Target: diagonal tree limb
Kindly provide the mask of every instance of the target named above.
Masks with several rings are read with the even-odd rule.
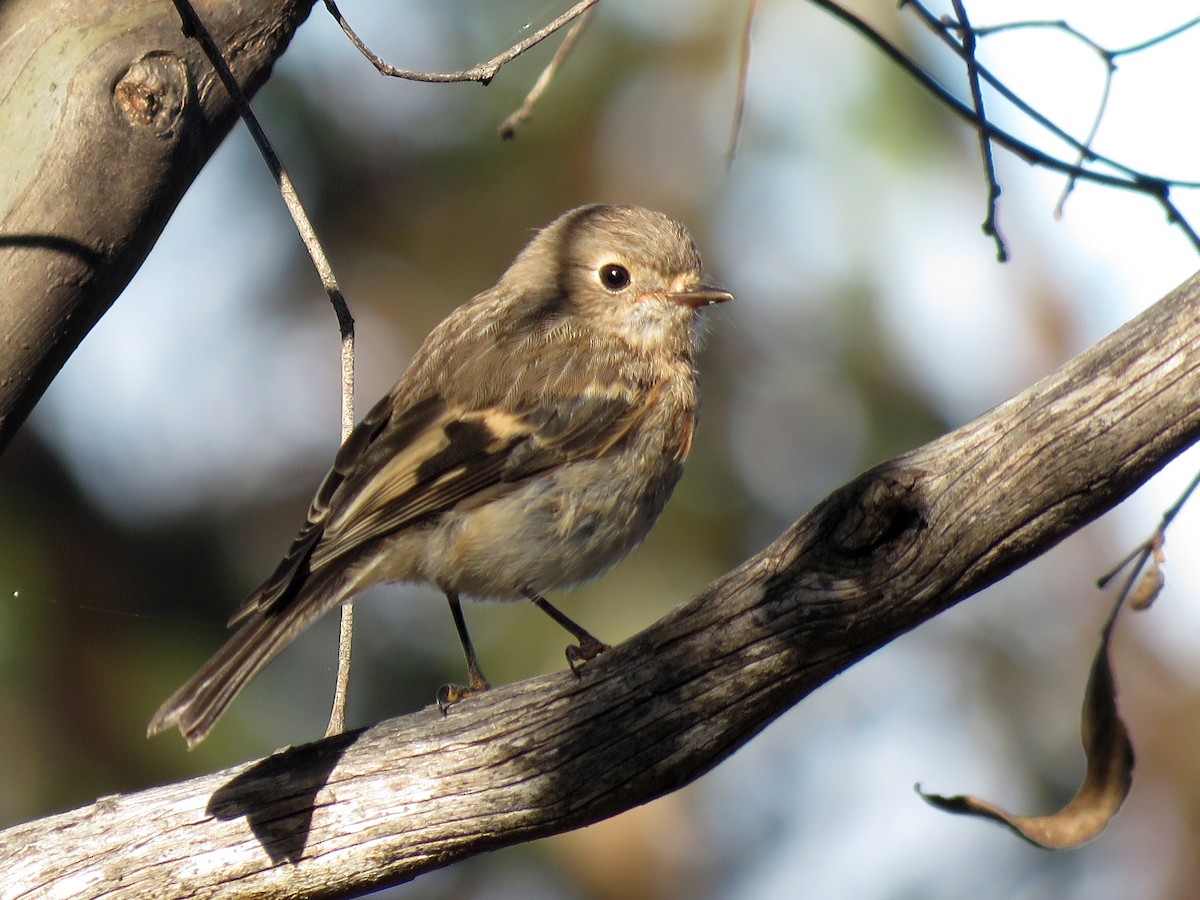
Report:
[[[879,647],[1002,577],[1122,500],[1200,434],[1200,276],[1195,276],[1156,305],[1028,390],[952,433],[876,467],[833,493],[765,550],[641,633],[592,662],[579,680],[565,671],[495,689],[442,715],[433,708],[189,781],[119,796],[0,832],[0,857],[11,861],[0,881],[3,896],[145,897],[338,897],[395,883],[480,852],[582,826],[667,793],[705,773],[808,693]]]
[[[191,182],[235,122],[237,111],[196,43],[184,37],[173,6],[144,0],[98,0],[88,3],[6,2],[0,20],[0,221],[0,329],[5,341],[0,360],[0,448],[1,452],[67,358],[136,272]],[[238,4],[207,3],[201,6],[214,36],[229,52],[232,69],[248,95],[256,92],[312,6],[313,0],[245,0]]]

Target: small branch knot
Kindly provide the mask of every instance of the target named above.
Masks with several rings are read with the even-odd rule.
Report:
[[[915,490],[920,474],[909,470],[898,470],[886,472],[876,470],[864,474],[838,493],[842,515],[835,522],[830,535],[830,543],[835,550],[850,556],[863,556],[895,541],[907,532],[919,530],[924,527],[924,520],[915,501]]]
[[[189,97],[189,80],[186,66],[177,56],[162,52],[152,52],[132,64],[113,87],[114,105],[121,117],[133,128],[140,131],[148,131],[160,138],[175,138],[179,131],[184,109]]]

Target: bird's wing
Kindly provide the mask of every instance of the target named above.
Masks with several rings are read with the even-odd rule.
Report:
[[[378,403],[348,437],[314,498],[305,524],[274,574],[233,615],[230,626],[257,612],[278,608],[288,602],[308,576],[355,552],[369,542],[447,510],[480,494],[525,479],[575,459],[600,457],[618,444],[641,421],[653,398],[631,396],[627,389],[592,392],[544,402],[515,414],[493,406],[470,410],[431,396],[396,414],[391,394]]]

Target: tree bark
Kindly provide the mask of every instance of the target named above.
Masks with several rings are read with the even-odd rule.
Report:
[[[48,3],[43,0],[5,0],[0,6],[0,257],[0,448],[1,452],[76,346],[122,291],[149,252],[184,192],[237,118],[231,102],[196,43],[182,35],[179,16],[169,0],[104,0]],[[238,3],[210,2],[195,3],[245,89],[251,94],[267,80],[273,64],[311,8],[312,0],[242,0]]]
[[[954,432],[871,470],[832,494],[771,546],[638,635],[589,663],[579,679],[566,671],[495,689],[455,706],[444,718],[434,708],[182,783],[112,798],[0,832],[0,856],[9,862],[0,884],[2,897],[336,897],[378,888],[487,850],[582,826],[673,790],[703,774],[819,685],[892,639],[995,581],[1116,504],[1200,434],[1200,274],[1122,328],[1025,392]]]

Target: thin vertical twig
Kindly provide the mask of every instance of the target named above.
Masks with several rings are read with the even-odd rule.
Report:
[[[1007,247],[998,227],[997,206],[1001,190],[996,175],[990,136],[986,129],[980,127],[978,134],[988,192],[987,211],[982,227],[983,232],[994,239],[999,263],[1008,260]],[[970,24],[963,0],[952,0],[959,25],[964,60],[966,64],[972,103],[979,123],[987,123],[982,93],[978,63],[976,56],[976,36]]]
[[[733,119],[726,155],[726,167],[732,166],[741,132],[744,118],[751,51],[751,30],[758,6],[758,0],[750,0],[745,19],[741,39],[739,72]]]
[[[172,0],[182,20],[184,33],[199,42],[222,83],[230,95],[279,188],[281,195],[333,307],[338,321],[341,343],[341,440],[345,440],[354,426],[354,321],[328,259],[304,210],[291,179],[257,119],[244,92],[229,68],[219,48],[188,0]],[[343,605],[335,695],[327,735],[344,730],[346,695],[349,677],[352,619],[352,608],[348,603]]]

